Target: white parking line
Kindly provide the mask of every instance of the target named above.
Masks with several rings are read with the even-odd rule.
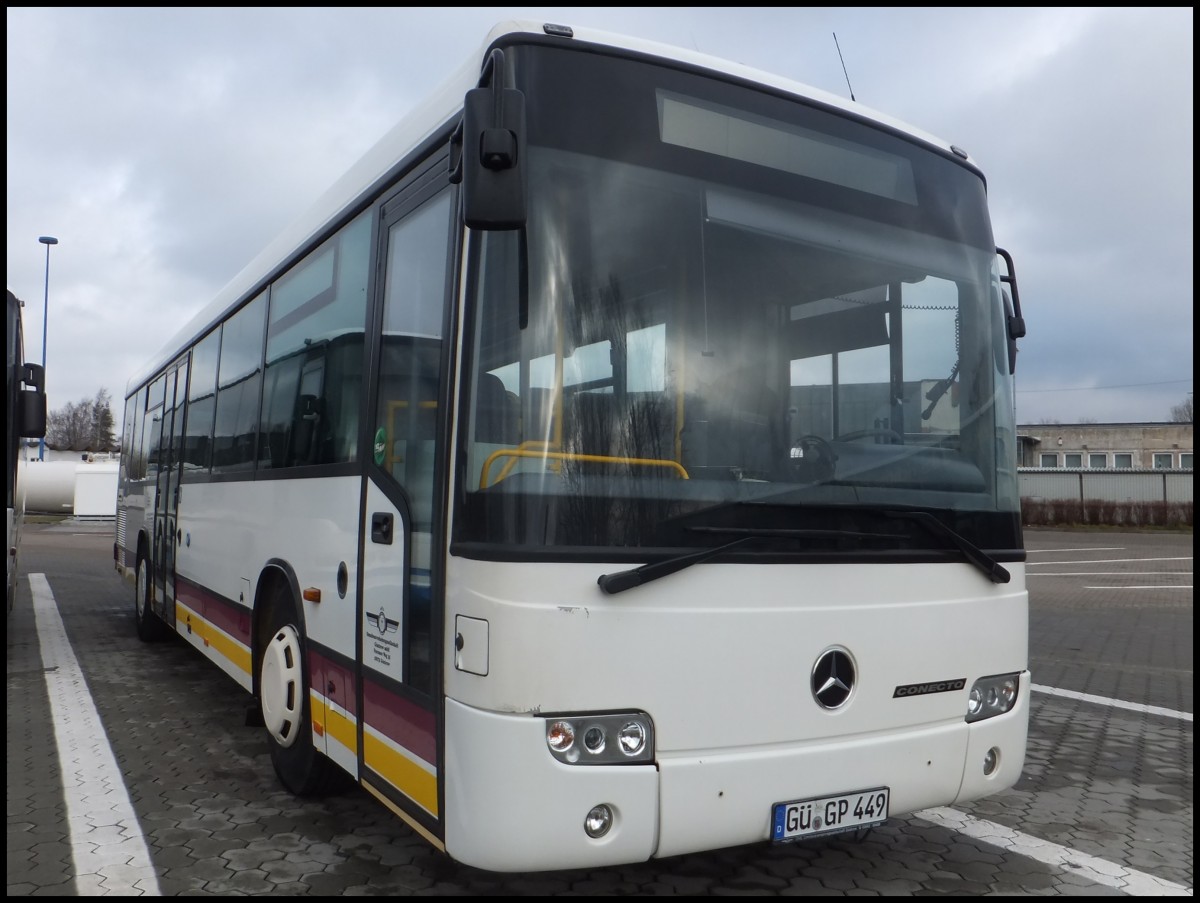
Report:
[[[76,889],[80,896],[119,895],[162,895],[141,829],[83,674],[69,642],[57,604],[44,574],[29,574],[30,587],[66,805]]]
[[[1027,549],[1027,554],[1041,554],[1075,552],[1117,551],[1124,551],[1126,547],[1082,547],[1080,548],[1065,548]]]
[[[1106,586],[1086,585],[1082,588],[1096,590],[1149,590],[1180,589],[1193,590],[1193,585],[1180,585],[1158,584],[1156,585],[1126,585]]]
[[[1129,702],[1110,698],[1040,685],[1032,684],[1031,689],[1036,692],[1112,707],[1143,713],[1170,717],[1189,722],[1193,722],[1193,714],[1161,707]]]
[[[1106,572],[1088,571],[1086,572],[1070,572],[1032,573],[1026,576],[1048,577],[1081,576],[1109,576],[1113,575],[1122,576],[1172,575],[1177,576],[1191,576],[1193,571],[1124,571]]]
[[[1130,895],[1145,896],[1175,895],[1192,896],[1192,889],[1166,880],[1073,850],[949,808],[940,807],[915,812],[916,817],[995,846],[1036,860],[1079,876],[1089,881],[1118,889]]]
[[[1192,561],[1194,556],[1178,556],[1176,557],[1130,558],[1084,560],[1080,559],[1061,561],[1031,562],[1027,564],[1040,566],[1051,565],[1078,566],[1102,563],[1119,563],[1165,561]]]

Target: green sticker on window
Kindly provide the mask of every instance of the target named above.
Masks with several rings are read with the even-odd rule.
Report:
[[[376,432],[373,446],[374,452],[374,459],[376,464],[382,466],[384,463],[386,455],[386,431],[384,427],[380,427]]]

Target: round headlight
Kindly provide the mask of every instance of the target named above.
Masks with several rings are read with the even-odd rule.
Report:
[[[547,730],[547,743],[553,751],[563,752],[571,748],[575,738],[573,726],[569,722],[561,721],[555,721],[550,724]]]
[[[585,747],[590,753],[597,754],[603,751],[605,747],[605,736],[604,732],[600,727],[592,726],[587,729],[584,734],[583,741]]]
[[[627,722],[620,730],[618,738],[621,750],[627,755],[635,755],[642,751],[646,742],[646,731],[644,726],[637,722]]]
[[[977,714],[981,709],[983,702],[983,695],[981,690],[978,686],[974,686],[970,692],[968,700],[968,714],[973,715]]]

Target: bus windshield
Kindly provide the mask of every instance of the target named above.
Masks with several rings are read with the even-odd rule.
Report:
[[[1020,548],[1011,382],[1000,279],[982,175],[950,155],[841,114],[763,91],[663,66],[524,46],[513,52],[516,85],[529,93],[528,224],[522,232],[472,233],[465,404],[460,430],[458,542],[529,546],[651,548],[713,546],[712,528],[826,526],[836,517],[848,532],[878,522],[887,534],[906,532],[884,509],[916,508],[931,512],[980,548]],[[937,547],[936,537],[909,529],[908,543]]]

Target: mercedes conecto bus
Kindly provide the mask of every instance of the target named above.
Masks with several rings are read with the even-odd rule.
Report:
[[[858,106],[770,75],[659,45],[557,25],[497,27],[457,79],[383,139],[306,217],[268,248],[128,383],[115,561],[134,586],[136,629],[145,640],[174,630],[257,698],[277,775],[295,794],[323,793],[352,778],[454,860],[499,872],[598,866],[747,844],[861,831],[902,813],[979,798],[1012,787],[1023,767],[1028,717],[1027,607],[1011,380],[1023,324],[1011,257],[994,243],[983,174],[964,151]]]

